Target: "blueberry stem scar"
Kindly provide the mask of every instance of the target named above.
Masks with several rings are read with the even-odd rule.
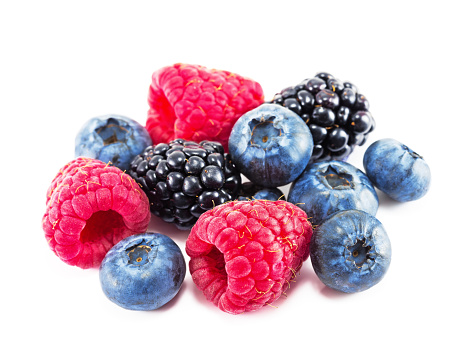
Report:
[[[112,118],[110,118],[105,126],[99,127],[94,131],[103,139],[104,145],[108,145],[121,142],[125,142],[128,132],[129,134],[131,130],[116,123],[118,122]]]
[[[326,171],[323,175],[326,180],[328,184],[332,189],[339,188],[353,188],[352,177],[350,174],[339,172],[334,168],[331,166],[329,166]]]
[[[365,238],[359,239],[352,245],[346,246],[346,249],[351,253],[347,260],[351,261],[359,270],[363,265],[375,260],[371,255],[371,253],[373,246],[368,244]]]
[[[147,245],[139,245],[136,247],[131,248],[127,254],[129,258],[129,264],[135,265],[136,266],[140,266],[148,263],[149,262],[148,258],[148,254],[151,250],[151,247]]]
[[[408,152],[412,157],[417,159],[419,158],[423,159],[423,157],[414,151],[410,150],[407,146],[403,145],[404,150]]]
[[[251,137],[249,143],[251,145],[255,145],[262,148],[266,150],[270,146],[272,145],[272,141],[277,137],[282,136],[282,129],[276,127],[274,123],[275,116],[272,116],[266,119],[262,116],[259,120],[254,118],[249,124],[251,132]]]

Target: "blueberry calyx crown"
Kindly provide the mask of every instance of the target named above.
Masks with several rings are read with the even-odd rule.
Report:
[[[151,247],[145,245],[141,245],[136,247],[129,251],[127,255],[128,255],[129,259],[128,264],[131,264],[137,266],[141,266],[148,263],[149,262],[148,255],[151,249]]]
[[[271,116],[266,119],[262,115],[261,119],[253,119],[249,122],[249,126],[251,131],[251,135],[249,143],[252,146],[257,146],[262,148],[266,150],[269,147],[273,144],[275,139],[283,134],[282,128],[277,128],[273,122],[276,118],[273,116]]]
[[[312,134],[314,145],[311,161],[332,159],[341,160],[346,159],[356,146],[361,146],[366,142],[368,135],[375,127],[375,122],[369,110],[369,103],[365,96],[361,94],[355,85],[349,82],[342,82],[330,74],[322,72],[310,78],[304,80],[294,87],[287,87],[273,97],[270,103],[278,104],[285,107],[299,115],[307,124]]]
[[[357,238],[355,243],[351,245],[347,245],[344,251],[345,257],[347,262],[359,269],[363,271],[369,269],[374,264],[376,253],[375,255],[374,245],[371,243],[364,237],[363,239]]]
[[[333,189],[343,189],[354,188],[353,177],[349,174],[344,172],[340,172],[331,166],[328,166],[327,170],[321,175],[325,180],[328,186]]]
[[[407,147],[408,146],[403,145],[403,149],[411,155],[409,156],[411,156],[416,159],[423,159],[423,157],[414,151]]]
[[[116,143],[124,143],[128,135],[131,131],[129,126],[120,125],[118,120],[112,117],[107,119],[107,124],[103,126],[96,129],[95,131],[103,140],[104,145],[108,145]]]

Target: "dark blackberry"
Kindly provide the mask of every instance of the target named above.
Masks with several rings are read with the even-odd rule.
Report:
[[[314,140],[314,148],[311,161],[332,159],[345,160],[353,150],[355,146],[360,146],[364,144],[369,134],[375,127],[375,122],[369,110],[369,103],[365,96],[361,94],[356,86],[349,82],[343,82],[328,73],[322,72],[317,74],[312,78],[306,79],[294,87],[287,87],[275,95],[271,103],[279,104],[297,113],[308,125]]]
[[[177,139],[168,144],[162,143],[147,148],[131,162],[128,174],[138,183],[149,198],[151,212],[166,221],[173,223],[181,230],[190,230],[202,213],[218,205],[237,198],[241,185],[241,176],[228,154],[225,154],[223,146],[219,142],[203,141],[199,143]]]

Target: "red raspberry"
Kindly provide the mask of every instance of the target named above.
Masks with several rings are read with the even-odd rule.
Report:
[[[309,256],[309,245],[312,232],[312,228],[305,212],[293,204],[283,201],[253,200],[255,201],[235,201],[220,205],[202,214],[192,229],[186,243],[186,252],[190,257],[189,268],[194,282],[207,298],[224,311],[233,314],[256,310],[265,305],[269,305],[288,289],[291,280],[295,278],[303,263]]]
[[[146,125],[154,144],[167,143],[178,138],[198,142],[203,140],[218,141],[224,146],[226,152],[228,152],[228,140],[232,127],[241,115],[263,103],[264,97],[262,89],[259,83],[230,72],[206,68],[198,65],[177,64],[159,69],[153,74],[148,99],[150,108]]]
[[[43,230],[50,247],[59,258],[68,264],[77,266],[84,269],[99,266],[107,251],[118,242],[128,236],[146,231],[150,218],[149,202],[147,197],[135,181],[129,176],[116,167],[107,165],[101,161],[87,158],[77,158],[63,167],[53,180],[47,192],[47,208],[42,221]]]

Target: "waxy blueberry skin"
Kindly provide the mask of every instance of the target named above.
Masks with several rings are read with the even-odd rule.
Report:
[[[290,188],[288,196],[288,201],[295,204],[305,211],[313,225],[317,225],[333,214],[339,211],[354,209],[363,211],[375,216],[378,209],[379,202],[377,194],[371,182],[364,173],[352,165],[343,161],[332,160],[330,161],[319,161],[314,163],[310,163],[302,174],[293,183]]]
[[[251,182],[246,182],[241,185],[240,192],[237,199],[238,201],[257,200],[268,200],[272,201],[281,200],[286,201],[284,193],[279,189],[275,187],[271,188],[256,185]]]
[[[296,179],[305,168],[312,154],[313,140],[309,129],[303,120],[295,113],[279,105],[271,104],[264,104],[246,113],[238,119],[231,132],[228,145],[231,157],[241,172],[253,183],[267,187],[276,187],[285,185]]]
[[[87,157],[97,159],[117,167],[122,170],[128,170],[130,165],[131,161],[147,147],[153,145],[149,134],[145,128],[137,122],[127,117],[119,115],[109,114],[103,116],[95,117],[87,121],[80,130],[77,135],[75,141],[75,157]]]
[[[314,230],[311,240],[310,249],[311,262],[315,272],[321,281],[329,287],[342,292],[349,293],[361,292],[368,289],[381,281],[388,269],[391,261],[391,245],[387,234],[381,223],[373,216],[359,210],[346,210],[334,214]]]
[[[167,236],[157,233],[145,233],[133,235],[124,239],[109,250],[102,262],[99,271],[101,287],[106,296],[113,302],[126,309],[135,310],[152,310],[157,309],[170,301],[179,291],[185,276],[186,266],[182,252],[175,242]]]
[[[403,202],[416,200],[424,196],[428,191],[430,186],[431,178],[430,168],[424,159],[418,154],[397,140],[387,138],[379,140],[369,146],[364,155],[363,164],[366,172],[369,178],[375,186],[386,194],[391,198],[397,201]]]

